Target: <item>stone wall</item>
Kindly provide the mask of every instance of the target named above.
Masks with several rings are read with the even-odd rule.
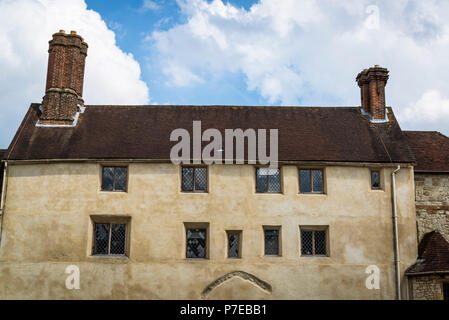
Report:
[[[410,279],[413,295],[413,300],[438,300],[443,299],[442,284],[444,282],[449,282],[449,275],[444,276],[430,275],[428,276],[415,276]]]
[[[444,236],[447,241],[449,241],[449,174],[415,173],[415,182],[416,204],[418,236],[420,241],[423,235],[431,231],[436,230],[440,232]]]

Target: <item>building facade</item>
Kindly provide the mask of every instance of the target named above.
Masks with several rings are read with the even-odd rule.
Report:
[[[436,300],[445,299],[449,300],[449,138],[438,132],[405,131],[405,134],[416,157],[417,163],[415,167],[415,191],[418,241],[420,242],[417,262],[408,269],[406,273],[409,279],[410,291],[412,299]]]
[[[42,104],[32,104],[3,158],[5,164],[1,211],[0,276],[0,299],[366,299],[383,299],[408,298],[409,291],[405,269],[415,262],[417,255],[414,173],[415,159],[390,107],[385,107],[385,88],[389,71],[378,66],[364,70],[356,77],[361,93],[362,107],[321,108],[313,107],[173,106],[85,106],[81,96],[87,45],[78,34],[59,31],[51,40],[46,92]],[[249,135],[251,130],[278,130],[276,166],[270,169],[259,161],[252,163],[249,158],[238,164],[234,147],[223,143],[217,151],[232,155],[228,164],[208,164],[197,160],[195,142],[189,145],[189,163],[174,164],[170,155],[175,142],[170,139],[174,130],[182,128],[194,139],[196,121],[201,121],[200,150],[207,147],[206,133],[241,129]],[[79,289],[66,285],[72,270],[79,270]],[[271,143],[267,150],[273,155],[275,149]],[[244,146],[249,145],[251,137],[246,136]]]

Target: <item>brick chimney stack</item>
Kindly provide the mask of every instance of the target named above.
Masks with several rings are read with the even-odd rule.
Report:
[[[385,87],[389,78],[389,71],[385,68],[380,67],[379,65],[374,65],[376,66],[364,70],[358,74],[356,80],[361,90],[361,106],[365,112],[371,114],[374,120],[384,120],[386,116]]]
[[[62,124],[71,124],[78,109],[78,104],[83,105],[82,93],[83,88],[85,61],[88,46],[81,37],[73,30],[67,35],[63,29],[53,35],[53,39],[49,41],[49,55],[45,96],[43,97],[42,108],[41,123]]]

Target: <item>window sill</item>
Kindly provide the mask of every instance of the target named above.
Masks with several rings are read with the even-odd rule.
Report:
[[[88,258],[89,261],[97,262],[114,263],[128,263],[129,259],[129,257],[125,255],[92,255],[88,256]]]
[[[278,255],[265,255],[262,257],[267,258],[282,258],[282,256]]]
[[[381,189],[370,189],[370,192],[385,192],[385,190]]]
[[[313,192],[303,193],[299,192],[298,195],[313,196],[327,196],[327,193]]]

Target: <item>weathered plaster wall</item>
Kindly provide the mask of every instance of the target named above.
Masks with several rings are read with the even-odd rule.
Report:
[[[449,174],[415,173],[416,195],[416,208],[418,228],[418,236],[421,241],[423,235],[431,231],[436,230],[440,232],[444,236],[447,241],[449,241]]]
[[[0,251],[0,298],[68,299],[72,298],[199,299],[204,289],[217,279],[232,271],[244,271],[271,285],[271,292],[254,285],[253,281],[237,276],[225,281],[212,290],[206,298],[289,299],[394,299],[393,241],[392,236],[390,168],[382,169],[383,191],[371,191],[370,186],[370,170],[366,167],[329,166],[325,170],[325,195],[306,195],[298,193],[298,169],[294,166],[282,166],[283,194],[255,194],[255,167],[247,165],[212,165],[209,171],[209,194],[180,193],[180,168],[171,164],[133,163],[129,165],[128,193],[112,193],[100,191],[100,163],[60,163],[59,164],[9,165],[8,188]],[[91,215],[131,216],[130,258],[103,258],[91,256],[92,234]],[[416,260],[416,225],[412,168],[403,168],[397,175],[397,190],[401,262],[402,271]],[[329,225],[330,257],[300,257],[299,225]],[[209,260],[185,260],[185,222],[210,222]],[[281,225],[282,257],[263,257],[263,225]],[[226,259],[226,230],[243,230],[242,259]],[[69,290],[65,288],[65,268],[72,264],[79,266],[81,274],[81,290]],[[377,264],[381,271],[380,290],[368,290],[365,286],[367,265]]]

